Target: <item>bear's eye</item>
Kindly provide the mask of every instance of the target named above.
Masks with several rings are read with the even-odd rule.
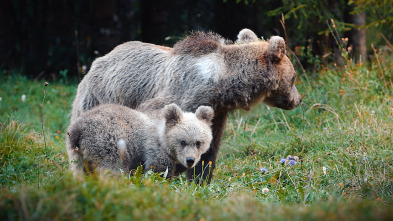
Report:
[[[181,141],[181,146],[185,147],[186,145],[186,141],[184,140]]]
[[[199,148],[200,148],[201,142],[199,141],[196,142],[196,147]]]

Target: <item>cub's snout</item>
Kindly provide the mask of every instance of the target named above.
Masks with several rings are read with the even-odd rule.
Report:
[[[186,163],[189,168],[190,168],[194,165],[195,159],[196,158],[191,157],[187,157],[186,159]]]

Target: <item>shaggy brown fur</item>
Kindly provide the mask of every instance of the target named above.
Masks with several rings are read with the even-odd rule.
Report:
[[[172,50],[162,49],[154,45],[140,42],[128,42],[118,46],[108,54],[94,61],[90,70],[80,84],[73,106],[71,122],[82,113],[99,104],[108,103],[121,104],[133,108],[146,108],[152,105],[159,109],[160,104],[177,103],[183,110],[193,112],[201,105],[213,106],[215,114],[213,124],[213,139],[210,150],[202,156],[202,160],[206,162],[212,161],[212,170],[215,166],[215,162],[228,112],[238,108],[249,109],[251,105],[260,102],[264,102],[272,106],[289,110],[297,107],[301,101],[301,97],[294,84],[295,74],[294,68],[285,53],[285,41],[280,37],[274,36],[268,41],[259,41],[255,34],[250,30],[244,29],[239,34],[235,44],[229,43],[216,34],[197,32],[177,43]],[[197,177],[202,174],[202,165],[198,164],[195,168]],[[209,182],[213,173],[204,172],[202,179],[208,178]],[[188,173],[188,179],[193,179],[194,173],[192,169]],[[154,98],[160,98],[166,102],[156,102]],[[143,105],[146,101],[149,105]]]
[[[114,173],[120,173],[120,169],[127,174],[141,164],[145,172],[151,169],[155,172],[163,172],[168,169],[168,177],[173,177],[176,162],[188,168],[193,168],[199,160],[201,155],[207,151],[212,140],[211,123],[214,113],[210,107],[202,106],[197,109],[195,113],[185,113],[175,104],[168,105],[156,112],[157,116],[153,118],[143,113],[124,106],[113,104],[102,104],[84,113],[68,127],[67,152],[69,156],[71,167],[75,175],[85,172],[109,170]]]

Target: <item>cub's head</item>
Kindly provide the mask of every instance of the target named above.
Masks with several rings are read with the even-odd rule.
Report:
[[[213,108],[206,106],[200,106],[195,113],[185,113],[175,104],[171,104],[164,107],[165,128],[164,137],[166,145],[170,150],[177,161],[187,168],[191,168],[195,166],[200,159],[201,155],[207,151],[210,145],[212,138],[211,121],[214,115]]]
[[[286,47],[284,39],[282,37],[276,36],[271,37],[267,42],[259,41],[255,33],[248,29],[244,29],[239,33],[237,43],[240,44],[246,44],[253,47],[257,52],[251,56],[257,56],[258,64],[259,64],[258,71],[264,72],[263,84],[268,85],[267,88],[268,92],[262,101],[269,105],[288,110],[296,108],[301,103],[302,99],[294,83],[296,78],[296,74],[293,66],[286,54]]]

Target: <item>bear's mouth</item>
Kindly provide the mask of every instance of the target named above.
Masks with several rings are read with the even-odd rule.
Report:
[[[270,106],[280,108],[286,110],[291,110],[297,108],[301,102],[301,98],[297,103],[295,100],[288,100],[288,98],[279,97],[275,99],[273,99],[269,98],[264,100],[264,103],[268,104]]]

